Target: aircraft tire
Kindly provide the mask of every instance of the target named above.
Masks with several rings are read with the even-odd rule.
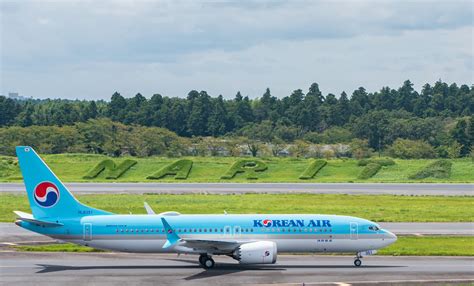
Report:
[[[354,260],[354,264],[356,267],[360,267],[362,263],[363,262],[359,259],[355,259],[357,260]]]
[[[205,259],[208,257],[207,254],[201,254],[199,257],[199,261],[200,265],[204,266]]]
[[[213,268],[215,264],[214,260],[210,257],[206,257],[203,261],[204,262],[203,264],[204,268],[209,269]]]

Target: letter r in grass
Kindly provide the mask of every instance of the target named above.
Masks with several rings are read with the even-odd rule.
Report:
[[[147,177],[147,179],[160,179],[166,176],[176,176],[173,178],[178,179],[186,180],[191,170],[193,163],[191,160],[186,159],[182,159],[174,162],[165,166],[159,170],[155,173]]]
[[[221,179],[231,179],[235,177],[238,173],[244,173],[247,177],[247,179],[258,179],[257,172],[262,172],[268,169],[265,163],[259,160],[254,160],[244,159],[242,160],[236,161],[226,173],[222,176],[221,175]]]

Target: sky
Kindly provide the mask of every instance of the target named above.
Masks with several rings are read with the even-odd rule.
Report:
[[[129,98],[139,92],[147,98],[156,93],[172,97],[185,97],[190,90],[205,90],[212,96],[222,95],[226,98],[233,98],[238,91],[252,98],[260,97],[268,86],[275,97],[289,96],[295,88],[307,91],[312,82],[317,82],[324,94],[331,93],[338,95],[343,91],[349,93],[361,86],[373,93],[386,85],[396,89],[407,79],[412,81],[418,91],[426,83],[433,83],[440,79],[446,82],[472,85],[474,81],[474,1],[436,1],[234,1],[73,1],[18,1],[0,0],[0,95],[16,92],[23,96],[36,98],[107,99],[116,91]]]

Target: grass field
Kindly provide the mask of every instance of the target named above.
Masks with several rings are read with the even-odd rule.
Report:
[[[474,256],[474,237],[470,236],[466,237],[452,236],[453,237],[445,236],[428,236],[424,237],[407,236],[403,237],[399,237],[396,243],[380,250],[377,254],[384,255],[407,256],[405,255],[422,256],[428,255],[433,256]]]
[[[253,182],[380,182],[474,182],[474,164],[469,158],[452,160],[453,164],[450,178],[443,179],[435,178],[428,178],[416,180],[410,180],[407,178],[436,160],[395,160],[397,164],[390,166],[385,166],[372,178],[364,180],[357,178],[364,167],[358,166],[356,159],[337,159],[329,160],[327,165],[310,180],[302,180],[298,178],[310,164],[313,159],[289,158],[259,158],[268,166],[268,170],[258,174],[258,180],[250,180]],[[99,176],[93,179],[84,179],[83,176],[99,162],[109,157],[100,155],[86,154],[60,154],[58,155],[46,155],[42,156],[54,172],[65,182],[108,182],[112,181],[123,182],[151,182],[155,181],[166,182],[176,182],[174,178],[170,176],[157,180],[150,180],[145,178],[167,165],[177,160],[174,158],[152,157],[146,158],[125,157],[114,159],[117,165],[126,159],[132,159],[139,162],[115,181],[106,179],[106,172],[102,172]],[[237,160],[249,158],[215,157],[185,157],[193,161],[193,166],[187,180],[179,180],[186,182],[249,182],[245,173],[237,174],[232,180],[224,180],[220,178]],[[0,182],[21,182],[21,176],[17,166],[12,172],[0,172]]]
[[[388,247],[378,251],[378,255],[411,256],[474,256],[474,237],[456,237],[427,236],[425,237],[400,237],[396,243]],[[92,248],[67,243],[67,244],[30,245],[20,246],[15,246],[15,249],[22,251],[53,252],[96,252],[101,251]]]
[[[186,214],[206,213],[211,214],[221,214],[226,210],[229,214],[250,213],[304,213],[335,214],[356,216],[379,222],[467,222],[474,221],[474,197],[410,196],[376,195],[342,195],[320,194],[254,194],[232,195],[210,195],[198,194],[176,195],[147,194],[143,195],[135,194],[98,194],[94,195],[82,195],[76,196],[80,201],[94,207],[120,214],[144,214],[143,201],[147,201],[156,212],[171,211],[177,211]],[[11,211],[18,210],[31,213],[26,195],[6,194],[0,194],[0,221],[13,221],[15,216]]]

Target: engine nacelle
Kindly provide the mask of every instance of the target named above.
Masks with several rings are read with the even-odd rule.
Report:
[[[236,249],[233,254],[233,258],[237,260],[242,264],[274,264],[277,259],[277,247],[276,243],[269,241],[260,241],[256,242],[247,243],[243,244]]]

